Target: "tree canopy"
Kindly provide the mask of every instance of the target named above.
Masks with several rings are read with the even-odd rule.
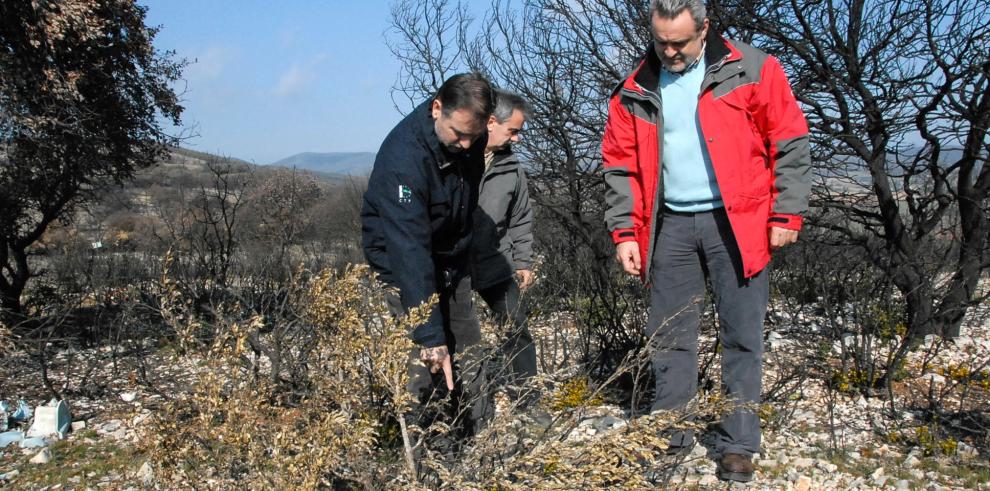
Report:
[[[131,0],[58,0],[0,2],[0,190],[0,306],[10,313],[22,310],[20,296],[33,272],[28,260],[28,249],[55,220],[69,220],[76,206],[95,195],[103,187],[129,179],[137,169],[153,164],[175,140],[163,127],[165,120],[177,125],[182,108],[171,84],[179,79],[184,62],[155,49],[152,43],[156,30],[145,25],[145,9]]]

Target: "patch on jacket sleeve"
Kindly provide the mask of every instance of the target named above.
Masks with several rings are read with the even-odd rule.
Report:
[[[412,202],[412,190],[407,186],[399,184],[398,187],[398,202],[401,204],[407,204]]]

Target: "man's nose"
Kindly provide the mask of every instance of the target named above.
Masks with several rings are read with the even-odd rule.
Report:
[[[678,50],[670,46],[665,46],[664,49],[664,53],[665,57],[669,58],[673,58],[674,57],[678,54]]]
[[[458,144],[459,144],[461,148],[467,149],[470,148],[473,142],[473,139],[469,137],[464,137],[466,138],[461,138],[458,140]]]
[[[510,137],[510,141],[516,143],[514,142],[518,142],[520,138],[519,134],[515,134]]]

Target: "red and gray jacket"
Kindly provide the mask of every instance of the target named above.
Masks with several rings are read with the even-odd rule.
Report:
[[[768,228],[774,226],[799,231],[808,205],[811,166],[807,124],[779,62],[771,56],[744,43],[726,40],[710,30],[705,51],[706,71],[699,94],[698,117],[724,204],[741,256],[745,278],[761,272],[770,259]],[[605,218],[614,243],[637,240],[642,261],[641,278],[648,282],[655,238],[660,226],[661,208],[664,202],[661,166],[663,133],[662,102],[658,90],[661,65],[652,45],[631,75],[614,90],[609,102],[609,114],[602,145],[607,206]]]

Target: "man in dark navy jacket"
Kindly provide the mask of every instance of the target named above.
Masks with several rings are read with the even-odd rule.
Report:
[[[469,246],[471,242],[472,216],[477,206],[479,185],[484,169],[484,153],[487,139],[486,124],[495,106],[495,94],[489,82],[478,73],[456,75],[445,81],[433,99],[422,104],[400,122],[385,139],[377,155],[362,208],[363,248],[367,259],[382,281],[399,290],[398,299],[390,299],[397,313],[416,307],[438,294],[440,299],[425,323],[415,328],[411,336],[419,348],[411,360],[409,388],[424,406],[435,394],[441,373],[448,389],[454,391],[455,401],[474,401],[469,412],[455,409],[455,413],[471,416],[462,426],[467,433],[486,414],[488,403],[483,394],[480,355],[467,348],[480,343],[481,334],[472,299],[469,275]]]

